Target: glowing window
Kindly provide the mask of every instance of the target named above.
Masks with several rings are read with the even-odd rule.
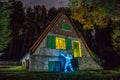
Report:
[[[56,37],[56,49],[66,49],[65,39],[63,38]]]
[[[74,57],[82,57],[82,55],[80,43],[79,41],[73,41],[73,47],[74,53]]]

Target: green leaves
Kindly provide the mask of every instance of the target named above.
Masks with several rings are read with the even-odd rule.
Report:
[[[76,20],[82,24],[83,24],[83,29],[92,29],[92,28],[97,26],[99,29],[103,29],[107,27],[109,23],[110,24],[111,24],[110,19],[112,20],[112,17],[116,15],[115,13],[115,9],[118,9],[116,8],[115,7],[116,2],[117,4],[116,0],[115,1],[111,0],[104,0],[106,1],[100,0],[69,0],[69,6],[71,10],[72,14],[71,17]]]
[[[8,28],[10,19],[9,17],[10,11],[8,10],[6,10],[6,6],[7,8],[9,4],[5,3],[1,3],[0,6],[0,51],[4,50],[10,41],[12,39],[10,38],[11,32]]]
[[[114,25],[113,29],[111,34],[112,40],[113,49],[120,55],[120,30],[119,23],[116,24],[118,25]]]

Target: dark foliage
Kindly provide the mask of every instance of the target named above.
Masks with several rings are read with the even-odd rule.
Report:
[[[41,34],[47,26],[51,20],[55,17],[58,11],[57,9],[53,8],[52,8],[48,11],[48,15],[45,6],[36,5],[32,8],[30,7],[25,9],[24,7],[23,9],[23,3],[21,1],[9,0],[9,3],[12,5],[8,7],[11,11],[12,13],[10,15],[11,20],[10,21],[10,26],[9,26],[12,31],[12,39],[6,50],[3,52],[5,53],[1,58],[1,60],[10,60],[14,61],[18,60],[17,61],[21,59],[28,51],[29,53],[29,50],[36,40]]]
[[[83,30],[83,25],[78,22],[79,21],[74,21],[77,26],[79,26],[78,29],[83,36],[90,49],[99,57],[102,65],[103,67],[109,69],[107,68],[119,67],[120,65],[120,58],[118,54],[116,54],[118,53],[114,51],[113,48],[111,37],[111,33],[113,29],[112,27],[108,27],[104,29],[98,29],[97,27],[93,29],[87,30]]]
[[[9,26],[12,32],[12,39],[6,51],[5,50],[5,54],[3,56],[4,58],[8,58],[8,57],[12,59],[17,58],[19,58],[21,55],[22,57],[21,48],[23,45],[22,44],[23,40],[22,36],[23,32],[23,27],[25,19],[24,10],[22,6],[23,6],[22,2],[18,1],[10,0],[11,7],[10,5],[11,9],[10,7],[11,12],[10,17],[11,21],[10,19],[10,26]],[[20,54],[19,55],[19,56],[16,55]],[[18,45],[19,43],[19,47]]]
[[[0,52],[2,52],[7,46],[11,39],[10,34],[11,36],[11,32],[8,27],[10,23],[9,20],[10,22],[10,16],[9,18],[10,12],[11,11],[6,8],[11,4],[0,2]]]

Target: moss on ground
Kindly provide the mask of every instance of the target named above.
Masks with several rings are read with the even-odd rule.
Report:
[[[24,71],[25,69],[21,66],[9,66],[11,67],[4,68],[0,68],[0,70],[6,71],[4,70],[8,71],[10,70],[11,71]]]

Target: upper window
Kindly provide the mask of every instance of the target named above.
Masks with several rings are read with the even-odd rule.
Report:
[[[50,48],[54,49],[58,49],[71,50],[72,48],[72,44],[71,39],[67,38],[64,38],[52,36],[48,36],[47,39],[47,47]]]
[[[56,37],[56,49],[66,49],[66,46],[65,39],[63,38]]]
[[[67,24],[63,22],[61,26],[62,29],[65,30],[70,30],[70,26]]]

